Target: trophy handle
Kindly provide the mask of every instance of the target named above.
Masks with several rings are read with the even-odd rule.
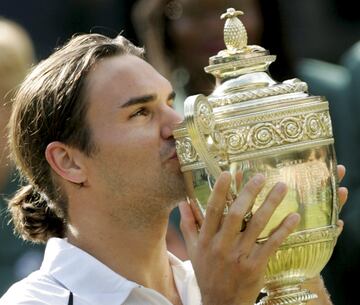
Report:
[[[187,97],[184,106],[185,124],[194,147],[199,156],[205,164],[208,172],[216,179],[221,173],[221,169],[216,159],[216,154],[211,151],[216,141],[214,141],[215,127],[216,123],[212,107],[205,96],[201,94]]]

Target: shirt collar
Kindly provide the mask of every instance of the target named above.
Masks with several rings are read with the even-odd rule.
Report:
[[[123,303],[128,297],[133,289],[141,285],[128,280],[112,270],[92,256],[79,248],[67,242],[67,239],[54,238],[50,238],[47,244],[41,270],[48,273],[55,278],[58,282],[76,295],[80,296],[86,300],[91,304],[97,304],[118,305]],[[169,252],[168,252],[170,264],[172,266],[175,282],[182,300],[184,304],[200,304],[200,295],[193,270],[190,261],[184,262]]]
[[[48,242],[46,248],[43,263],[40,269],[49,273],[60,283],[75,294],[79,295],[93,304],[104,304],[115,305],[122,304],[126,299],[133,289],[139,285],[126,279],[113,271],[105,265],[89,254],[77,247],[69,243],[65,239],[55,238],[51,238]]]
[[[190,260],[184,262],[179,259],[175,256],[169,252],[168,252],[170,264],[172,266],[175,283],[176,285],[183,304],[185,305],[190,304],[201,304],[201,296],[196,279],[192,265]]]

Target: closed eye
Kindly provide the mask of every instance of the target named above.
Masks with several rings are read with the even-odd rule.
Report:
[[[130,115],[130,119],[131,118],[142,116],[147,116],[151,113],[150,112],[146,107],[141,107],[139,108],[134,112]]]

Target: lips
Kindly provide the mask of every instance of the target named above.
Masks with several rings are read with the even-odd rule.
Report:
[[[170,157],[169,159],[171,160],[174,159],[178,159],[177,153],[175,149],[174,151]]]
[[[172,138],[164,144],[164,145],[160,150],[160,157],[163,162],[169,161],[172,160],[178,160],[177,152],[176,149],[175,140]]]

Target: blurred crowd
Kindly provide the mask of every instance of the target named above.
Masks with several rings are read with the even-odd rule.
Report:
[[[345,229],[323,274],[334,303],[338,305],[355,304],[357,299],[356,281],[350,282],[351,276],[357,277],[359,271],[360,229],[357,223],[360,216],[360,207],[356,204],[360,195],[360,160],[357,152],[360,147],[360,125],[357,119],[360,109],[360,52],[360,18],[356,12],[354,1],[346,0],[195,0],[69,0],[35,1],[2,0],[0,6],[0,295],[4,293],[11,283],[38,268],[42,258],[43,246],[26,244],[13,236],[6,212],[6,199],[14,192],[21,181],[7,158],[6,143],[6,126],[10,111],[12,94],[33,64],[50,54],[52,50],[76,33],[97,32],[113,36],[120,32],[137,45],[145,46],[147,59],[158,70],[171,81],[177,94],[176,107],[182,112],[182,102],[187,95],[199,93],[208,94],[214,89],[214,80],[202,70],[208,63],[208,58],[225,47],[222,38],[223,21],[219,17],[229,6],[244,11],[245,15],[241,18],[248,32],[249,44],[261,45],[277,56],[277,60],[270,68],[271,75],[278,81],[298,77],[309,83],[309,93],[327,96],[330,103],[338,162],[347,166],[347,175],[344,184],[349,187],[349,201],[341,216],[345,221]],[[176,209],[172,215],[169,227],[168,240],[169,249],[183,259],[188,258],[179,229],[179,215]]]

